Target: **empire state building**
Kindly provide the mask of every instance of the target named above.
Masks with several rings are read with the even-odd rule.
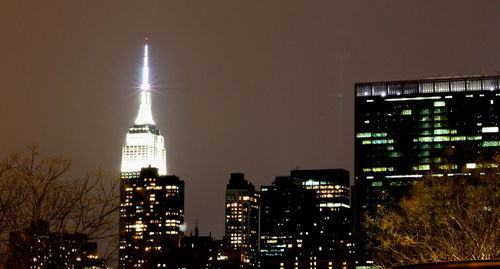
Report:
[[[144,45],[144,60],[142,70],[142,83],[140,87],[140,104],[138,113],[134,125],[130,128],[126,136],[126,142],[122,149],[122,158],[121,173],[122,179],[139,175],[141,168],[152,166],[159,169],[159,175],[167,175],[166,158],[166,153],[164,143],[164,138],[156,127],[152,114],[151,103],[151,88],[149,78],[148,49],[148,44]]]
[[[151,103],[151,88],[149,80],[148,51],[148,44],[144,45],[144,61],[142,69],[142,83],[140,89],[140,104],[137,117],[133,125],[128,131],[122,153],[120,204],[119,268],[123,269],[134,268],[179,268],[171,261],[176,260],[172,250],[179,247],[182,234],[181,228],[184,222],[184,182],[174,175],[167,175],[166,160],[166,153],[164,145],[164,138],[156,127],[152,116]]]

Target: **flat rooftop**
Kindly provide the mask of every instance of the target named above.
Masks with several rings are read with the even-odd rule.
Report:
[[[455,77],[449,77],[431,78],[415,80],[391,81],[355,83],[356,97],[369,97],[378,96],[382,97],[389,96],[414,95],[425,94],[464,92],[493,91],[500,90],[500,75],[494,76],[477,76]]]

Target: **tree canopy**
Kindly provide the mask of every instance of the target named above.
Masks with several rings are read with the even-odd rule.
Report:
[[[482,166],[475,167],[452,173],[444,171],[435,172],[418,181],[412,186],[407,195],[401,199],[398,207],[390,209],[385,207],[380,207],[374,217],[368,216],[364,227],[371,230],[371,236],[374,240],[375,262],[381,266],[414,264],[433,262],[491,259],[500,258],[500,176],[499,159],[497,155],[492,162],[486,163]]]

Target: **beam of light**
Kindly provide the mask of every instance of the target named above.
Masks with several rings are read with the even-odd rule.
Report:
[[[167,174],[166,159],[166,152],[164,144],[164,138],[154,126],[155,124],[152,115],[152,98],[150,89],[148,55],[148,44],[146,43],[144,47],[144,60],[142,70],[142,83],[140,87],[140,104],[138,113],[134,126],[129,129],[126,138],[126,142],[122,149],[122,164],[121,169],[122,175],[127,176],[136,173],[138,174],[142,168],[149,166],[159,168],[159,174],[163,175]]]
[[[143,125],[147,124],[154,125],[155,123],[153,119],[152,112],[151,103],[151,93],[150,88],[151,90],[149,79],[149,74],[148,51],[148,44],[146,43],[144,47],[144,59],[142,71],[142,83],[140,89],[140,105],[138,115],[136,119],[135,124],[139,125]]]
[[[149,75],[148,56],[148,46],[149,45],[145,44],[144,51],[144,56],[142,74],[142,79],[141,90],[145,91],[149,91],[150,89]]]

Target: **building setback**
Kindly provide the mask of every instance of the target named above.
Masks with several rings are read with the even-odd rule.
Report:
[[[140,104],[137,116],[133,126],[129,130],[126,136],[126,141],[122,148],[122,153],[121,174],[122,178],[126,178],[138,175],[141,169],[149,166],[158,168],[160,175],[167,175],[166,158],[166,152],[164,144],[164,138],[157,128],[152,115],[152,105],[151,86],[149,80],[149,67],[148,44],[144,45],[144,53],[142,73],[142,82],[140,88]]]
[[[394,206],[411,183],[427,174],[439,175],[446,172],[448,176],[461,175],[463,166],[468,169],[485,168],[490,165],[476,161],[481,158],[486,160],[500,149],[499,122],[500,95],[499,84],[499,76],[441,78],[420,80],[365,83],[355,84],[355,183],[357,191],[356,196],[356,258],[359,266],[370,266],[373,261],[370,250],[366,246],[366,235],[361,226],[363,213],[374,214],[378,205]]]

